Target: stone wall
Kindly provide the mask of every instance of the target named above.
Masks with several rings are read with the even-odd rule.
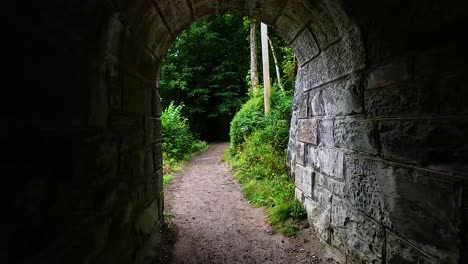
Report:
[[[178,34],[198,18],[229,12],[250,16],[271,25],[293,48],[300,64],[295,95],[288,161],[297,186],[297,197],[306,205],[310,221],[338,258],[360,263],[455,263],[466,245],[467,197],[467,134],[466,43],[459,41],[466,27],[464,4],[457,0],[441,1],[370,1],[308,0],[101,0],[97,1],[53,1],[28,3],[23,1],[5,3],[4,29],[10,45],[4,54],[7,67],[5,71],[6,111],[1,112],[4,128],[0,135],[2,146],[7,158],[2,160],[7,198],[5,247],[1,249],[8,263],[136,263],[148,261],[144,256],[157,246],[163,207],[161,161],[161,107],[157,88],[159,67],[168,48]]]
[[[288,155],[288,163],[296,183],[296,197],[304,203],[310,221],[333,255],[345,263],[465,263],[466,234],[466,193],[468,166],[468,132],[466,74],[467,67],[462,43],[449,34],[444,29],[460,30],[454,7],[438,9],[422,3],[411,3],[404,7],[386,2],[379,7],[363,6],[359,10],[359,1],[349,8],[349,14],[358,16],[367,10],[369,17],[355,17],[360,30],[352,30],[328,47],[322,47],[320,40],[310,46],[319,46],[315,56],[300,67],[297,79]],[[380,8],[399,11],[398,15],[382,12]],[[445,40],[429,40],[435,34]],[[453,16],[440,17],[439,12],[446,12]],[[314,26],[309,26],[310,31],[314,34]],[[359,40],[366,49],[359,48]]]
[[[157,242],[162,221],[163,201],[161,159],[161,108],[156,85],[158,58],[147,49],[140,33],[146,20],[153,21],[152,17],[141,17],[142,9],[137,10],[123,1],[89,1],[85,3],[74,1],[51,1],[29,5],[17,3],[9,29],[15,45],[12,50],[16,52],[9,65],[16,71],[9,76],[11,93],[7,137],[3,144],[9,152],[9,159],[6,163],[9,174],[7,182],[11,192],[11,201],[8,205],[6,254],[2,254],[8,263],[133,263],[143,255],[143,247],[150,239]]]

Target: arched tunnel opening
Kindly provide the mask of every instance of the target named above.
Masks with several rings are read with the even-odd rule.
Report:
[[[310,223],[337,259],[343,263],[466,263],[467,227],[468,93],[466,85],[466,41],[461,38],[466,31],[466,3],[459,1],[386,1],[375,3],[371,1],[307,0],[194,0],[180,1],[158,0],[112,1],[103,0],[87,2],[9,3],[4,25],[12,46],[6,55],[6,111],[1,112],[5,122],[1,136],[6,158],[3,162],[7,188],[6,246],[2,250],[8,263],[135,263],[149,237],[158,232],[163,216],[160,113],[157,73],[164,55],[176,36],[196,19],[222,13],[234,13],[251,17],[272,26],[294,50],[300,63],[296,84],[288,154],[288,163],[296,184],[296,196],[306,207]]]
[[[249,68],[249,50],[248,27],[243,24],[250,20],[241,16],[229,15],[209,17],[195,21],[191,26],[179,34],[168,50],[163,60],[160,72],[159,91],[163,109],[167,109],[170,105],[181,106],[181,115],[186,119],[192,133],[197,139],[209,142],[224,142],[229,141],[230,122],[243,103],[247,102],[249,89],[246,79]]]

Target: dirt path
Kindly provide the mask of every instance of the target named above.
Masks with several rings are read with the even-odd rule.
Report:
[[[320,256],[316,255],[310,247],[305,249],[303,244],[311,244],[309,239],[300,238],[292,239],[274,233],[266,221],[263,209],[252,207],[243,196],[240,186],[234,181],[227,165],[220,161],[224,151],[228,147],[228,143],[218,143],[213,145],[205,152],[198,155],[191,160],[184,169],[175,176],[166,191],[165,196],[165,211],[171,213],[170,223],[177,227],[177,241],[174,246],[172,263],[199,263],[203,264],[216,263],[330,263],[319,261]]]

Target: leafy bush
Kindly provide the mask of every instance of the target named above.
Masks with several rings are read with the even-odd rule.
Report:
[[[163,160],[164,186],[166,187],[172,177],[171,173],[181,169],[182,165],[192,156],[196,153],[205,149],[208,147],[207,142],[196,140],[190,130],[187,119],[182,116],[181,112],[183,108],[183,104],[176,106],[172,101],[167,108],[162,113],[161,119],[162,123],[162,128],[163,144],[162,142]]]
[[[161,119],[162,123],[162,133],[163,139],[162,150],[166,154],[168,158],[173,158],[177,160],[181,160],[186,154],[193,152],[193,142],[196,140],[190,131],[187,119],[181,116],[181,111],[184,105],[175,106],[172,101],[170,104],[162,113]]]
[[[292,102],[292,95],[288,92],[284,92],[278,89],[272,89],[272,111],[265,117],[263,111],[263,97],[261,93],[255,94],[242,108],[236,115],[231,123],[231,146],[227,159],[235,171],[234,176],[242,185],[247,199],[255,206],[266,206],[267,208],[269,222],[278,230],[288,235],[293,235],[297,228],[292,220],[305,218],[305,212],[301,204],[294,199],[294,183],[288,179],[286,164],[286,152],[289,135],[289,124],[291,116]]]
[[[286,148],[289,134],[289,125],[291,116],[292,102],[292,96],[291,92],[285,92],[274,87],[271,91],[271,100],[272,107],[271,111],[267,117],[264,116],[264,105],[262,89],[260,88],[258,92],[252,95],[249,101],[244,104],[239,112],[236,114],[231,122],[230,132],[231,142],[231,154],[235,154],[240,146],[241,146],[254,131],[261,130],[266,134],[260,140],[264,143],[272,143],[273,147],[278,150],[283,150]]]

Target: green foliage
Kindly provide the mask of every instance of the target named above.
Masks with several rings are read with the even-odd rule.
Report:
[[[275,150],[282,150],[286,149],[289,132],[289,124],[291,116],[292,107],[291,92],[284,92],[274,87],[271,91],[272,110],[268,116],[264,118],[264,105],[262,88],[260,87],[258,92],[252,95],[251,99],[244,104],[239,112],[236,114],[231,122],[230,132],[231,142],[231,154],[236,153],[241,145],[254,131],[261,130],[264,135],[260,140],[264,143],[272,144]]]
[[[297,62],[294,54],[292,49],[288,47],[283,47],[283,53],[282,68],[284,76],[284,86],[287,87],[287,90],[294,90],[295,76],[296,78],[297,68]]]
[[[164,174],[163,181],[163,189],[166,189],[169,183],[172,179],[173,175],[172,177],[172,174]]]
[[[215,124],[224,124],[224,126],[218,126],[218,131],[225,127],[225,131],[219,131],[228,134],[228,123],[241,106],[247,99],[248,88],[244,78],[245,73],[249,68],[249,59],[248,28],[244,28],[244,19],[238,16],[230,15],[212,17],[195,22],[190,28],[179,35],[167,54],[161,69],[160,92],[163,99],[163,106],[167,107],[172,100],[178,104],[184,103],[183,115],[187,117],[193,131],[204,138],[209,138],[209,134],[214,132],[210,128]]]
[[[253,205],[267,207],[269,222],[279,231],[292,236],[298,228],[292,220],[305,218],[305,212],[301,204],[294,199],[294,184],[288,179],[286,164],[286,151],[289,133],[289,125],[292,107],[292,96],[290,92],[285,92],[272,88],[272,111],[265,117],[263,111],[263,97],[261,93],[255,94],[242,107],[231,122],[231,145],[227,160],[234,169],[234,176],[242,185],[247,198]]]
[[[161,116],[163,141],[162,145],[163,157],[163,185],[165,189],[172,178],[172,173],[180,170],[185,162],[196,153],[205,150],[209,145],[205,142],[196,140],[190,130],[187,119],[182,116],[183,104],[176,106],[172,101],[167,108],[163,111]]]
[[[167,218],[173,217],[173,213],[168,211],[164,211],[163,214],[164,217]]]
[[[186,154],[194,151],[194,147],[193,142],[196,140],[190,131],[188,123],[186,118],[182,117],[181,111],[183,107],[183,104],[176,106],[172,101],[169,105],[162,113],[161,119],[162,123],[162,134],[163,138],[162,149],[169,159],[172,158],[177,160],[181,160]]]

